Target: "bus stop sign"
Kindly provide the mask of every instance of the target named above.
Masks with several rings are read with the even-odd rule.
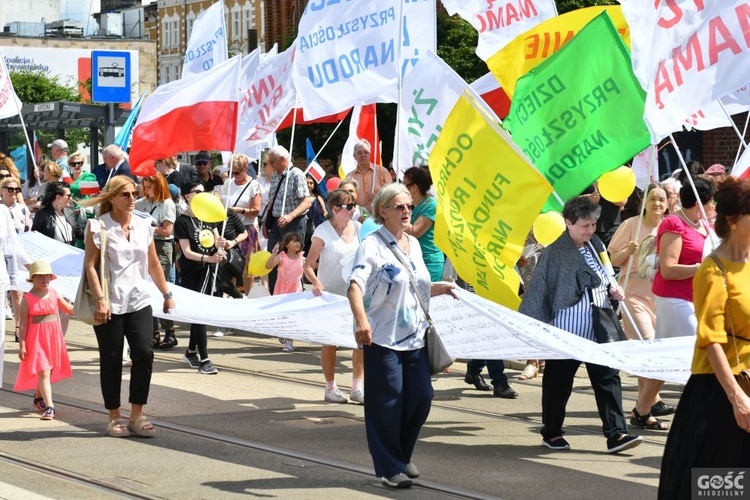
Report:
[[[104,51],[92,51],[92,101],[98,103],[131,103],[131,79],[130,52]]]

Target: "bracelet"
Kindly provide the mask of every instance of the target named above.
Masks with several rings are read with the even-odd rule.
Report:
[[[203,263],[204,263],[204,261],[205,255],[201,255],[201,259],[200,262]]]

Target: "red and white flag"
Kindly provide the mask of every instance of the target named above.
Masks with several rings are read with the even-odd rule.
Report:
[[[731,170],[731,175],[736,177],[743,178],[750,178],[750,148],[746,148],[745,150]]]
[[[504,119],[508,114],[511,104],[511,100],[501,86],[499,82],[492,73],[488,73],[471,83],[470,85],[490,107],[500,119]]]
[[[82,181],[78,183],[79,190],[82,196],[89,195],[95,195],[99,194],[100,190],[99,186],[98,181]]]
[[[346,142],[342,152],[341,169],[346,176],[356,168],[356,162],[353,156],[354,152],[354,147],[357,141],[363,139],[367,140],[371,146],[371,155],[370,162],[377,164],[381,164],[380,145],[379,135],[377,129],[376,103],[363,106],[353,106],[350,124],[349,137]]]
[[[153,164],[145,162],[170,156],[181,151],[214,150],[234,151],[237,130],[238,96],[241,57],[238,55],[204,73],[189,76],[158,87],[154,93],[146,97],[134,129],[130,157],[132,173],[139,176],[154,175]]]
[[[325,172],[323,168],[319,165],[317,161],[313,161],[308,167],[304,173],[308,174],[312,176],[316,183],[322,182],[325,177]]]
[[[19,114],[22,104],[18,98],[13,88],[9,73],[6,68],[2,51],[0,51],[0,119],[11,117]]]

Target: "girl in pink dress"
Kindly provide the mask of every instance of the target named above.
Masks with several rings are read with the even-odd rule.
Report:
[[[277,278],[273,292],[274,295],[302,292],[303,290],[301,280],[303,273],[304,256],[302,250],[302,240],[299,234],[293,232],[285,235],[282,241],[273,248],[272,255],[266,263],[266,269],[272,269],[278,265]],[[286,352],[294,351],[293,340],[287,339],[282,339],[284,346],[282,350]]]
[[[68,314],[73,314],[73,305],[58,295],[56,291],[49,286],[51,280],[56,279],[48,262],[40,260],[31,264],[29,271],[29,281],[33,283],[33,287],[22,299],[19,311],[20,324],[19,333],[19,357],[21,362],[14,390],[19,391],[36,389],[33,403],[42,413],[41,420],[52,420],[56,414],[52,398],[51,383],[73,376],[64,339],[59,316],[59,309]]]

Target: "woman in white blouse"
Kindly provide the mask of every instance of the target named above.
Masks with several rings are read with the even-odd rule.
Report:
[[[16,177],[12,177],[3,178],[0,182],[0,199],[4,205],[8,208],[16,234],[19,234],[30,231],[32,224],[30,209],[21,201],[17,201],[21,192],[20,182]],[[18,335],[19,325],[17,313],[20,306],[23,293],[17,289],[12,289],[10,293],[11,302],[13,315],[16,321],[15,332],[15,340],[18,341]],[[12,283],[17,287],[19,283]],[[2,170],[0,170],[0,175],[2,174]]]
[[[364,347],[366,403],[365,408],[365,421],[368,443],[376,474],[388,487],[407,488],[420,473],[410,459],[421,428],[429,414],[433,392],[424,338],[428,323],[409,276],[414,276],[422,302],[428,305],[430,296],[452,293],[453,284],[442,282],[430,283],[430,275],[423,261],[418,241],[404,231],[411,225],[412,196],[402,184],[388,184],[376,196],[373,202],[373,218],[384,226],[363,239],[358,250],[347,294],[354,317],[356,342]],[[404,268],[395,251],[410,265]]]
[[[354,196],[343,190],[335,190],[329,194],[327,202],[329,218],[315,229],[309,253],[305,261],[304,271],[313,286],[313,294],[319,296],[324,291],[346,297],[347,284],[342,276],[343,261],[350,255],[356,252],[359,245],[359,234],[361,225],[351,219],[352,210],[357,205]],[[347,403],[347,399],[338,388],[335,381],[335,373],[337,346],[327,345],[321,348],[321,364],[326,384],[324,398],[325,402]],[[354,349],[352,356],[352,386],[349,397],[354,402],[364,404],[363,377],[364,371],[362,349]]]
[[[155,437],[155,429],[143,414],[143,407],[147,402],[149,392],[153,361],[152,327],[153,319],[147,276],[148,274],[164,297],[163,310],[167,314],[175,305],[156,252],[154,241],[154,228],[149,217],[143,217],[133,212],[138,194],[138,189],[133,180],[126,176],[113,176],[101,194],[80,204],[91,206],[100,203],[99,218],[89,220],[86,229],[84,267],[92,295],[96,301],[95,319],[102,324],[94,326],[100,355],[100,379],[105,405],[109,414],[108,435],[112,437],[126,437],[132,435],[143,437]],[[130,420],[126,423],[121,419],[120,404],[123,347],[124,337],[130,345],[132,362],[129,401],[131,405]],[[99,267],[102,228],[107,234],[106,257],[109,268],[109,303],[105,299],[98,271]]]

